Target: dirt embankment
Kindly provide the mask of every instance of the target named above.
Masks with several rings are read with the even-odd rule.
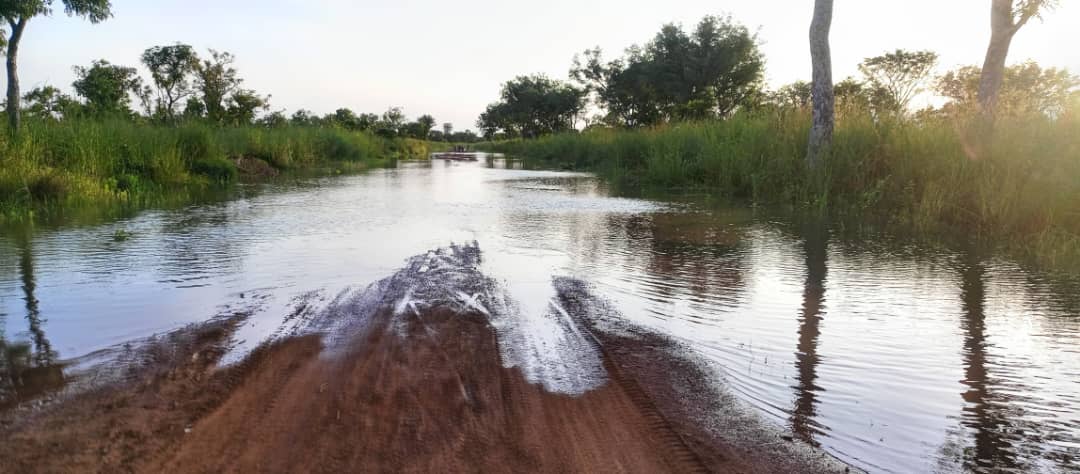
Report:
[[[148,348],[146,362],[133,369],[126,380],[83,393],[51,408],[8,416],[0,432],[0,472],[730,472],[821,471],[828,465],[777,463],[775,450],[747,448],[704,425],[700,396],[693,368],[663,354],[664,341],[621,336],[599,336],[608,382],[579,396],[555,394],[528,380],[519,368],[505,368],[500,356],[500,341],[487,310],[430,299],[424,305],[408,299],[433,281],[448,279],[435,271],[433,277],[388,279],[415,284],[368,308],[360,324],[340,325],[332,338],[316,333],[291,337],[261,347],[239,364],[222,369],[216,366],[238,321],[228,319],[182,331],[178,336],[157,341],[162,347]],[[567,309],[585,311],[591,300],[579,286],[563,293]],[[337,309],[334,317],[353,316]]]

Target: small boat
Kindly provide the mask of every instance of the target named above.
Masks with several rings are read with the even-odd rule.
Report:
[[[478,161],[478,157],[476,153],[462,152],[447,152],[443,153],[433,153],[431,158],[455,161]]]

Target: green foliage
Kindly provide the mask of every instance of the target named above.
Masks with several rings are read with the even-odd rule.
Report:
[[[499,102],[489,105],[476,124],[489,137],[501,130],[514,136],[533,137],[570,130],[574,128],[576,120],[585,106],[585,90],[542,75],[520,76],[504,84]]]
[[[601,118],[604,123],[615,126],[647,126],[673,120],[690,120],[729,116],[738,109],[752,104],[762,85],[764,59],[759,50],[757,38],[729,17],[708,16],[701,20],[693,32],[687,33],[678,25],[666,24],[653,40],[644,47],[632,46],[625,57],[604,63],[600,49],[586,50],[583,58],[575,57],[570,76],[594,95],[597,105],[607,113]]]
[[[22,96],[26,106],[25,111],[27,115],[38,119],[55,121],[68,117],[76,116],[80,111],[80,104],[53,86],[39,86]]]
[[[191,162],[191,171],[197,174],[208,177],[213,181],[221,183],[228,183],[233,181],[237,178],[238,171],[234,163],[224,158],[201,158]]]
[[[29,18],[41,15],[51,15],[53,10],[53,0],[8,0],[0,2],[0,15],[12,21],[17,21],[21,18]],[[65,13],[71,16],[78,16],[83,17],[94,23],[102,22],[112,16],[110,0],[62,0]]]
[[[191,161],[210,158],[216,155],[216,148],[213,135],[208,127],[194,126],[188,126],[180,129],[178,134],[177,143],[177,147],[180,155],[184,160]]]
[[[867,58],[859,65],[859,70],[865,77],[869,86],[876,91],[881,99],[881,109],[901,114],[906,111],[912,99],[922,91],[937,63],[938,55],[931,51],[921,51],[913,52],[897,49],[896,51],[875,57]]]
[[[228,106],[226,110],[226,123],[233,125],[249,125],[255,123],[255,119],[258,113],[269,108],[269,97],[264,97],[257,94],[251,90],[240,89],[233,92],[229,99]]]
[[[89,116],[101,118],[131,117],[134,113],[131,106],[132,95],[142,92],[142,81],[135,68],[114,65],[105,60],[97,60],[88,68],[78,66],[74,68],[77,78],[73,85],[77,94],[86,100],[85,113]]]
[[[211,49],[209,58],[205,58],[195,67],[196,81],[196,86],[201,95],[201,100],[207,119],[214,123],[225,123],[228,117],[228,105],[226,101],[230,96],[239,89],[242,82],[233,64],[235,60],[235,56],[227,52],[221,52]]]
[[[237,161],[254,159],[263,160],[278,169],[321,168],[329,164],[338,169],[359,169],[383,164],[394,158],[426,156],[426,143],[399,139],[383,140],[369,133],[318,127],[218,127],[200,123],[189,123],[178,127],[141,124],[126,120],[96,120],[71,118],[62,121],[30,119],[20,137],[0,136],[0,220],[78,206],[107,207],[101,204],[157,201],[169,196],[181,196],[244,179],[262,179],[270,175],[256,175],[258,167],[237,170]]]
[[[153,47],[144,51],[141,58],[143,63],[150,72],[153,81],[157,89],[157,94],[155,114],[171,121],[176,119],[176,108],[179,103],[193,94],[194,90],[191,81],[191,77],[199,66],[199,58],[191,46],[179,43],[174,45]]]

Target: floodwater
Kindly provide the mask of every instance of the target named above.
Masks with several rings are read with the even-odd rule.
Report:
[[[395,273],[411,257],[456,242],[479,242],[483,272],[503,285],[526,316],[551,312],[556,276],[585,280],[629,322],[675,338],[711,369],[716,382],[771,423],[857,467],[873,472],[1060,472],[1080,470],[1080,278],[1034,272],[977,247],[878,235],[852,236],[827,223],[738,207],[616,197],[590,175],[526,170],[502,159],[477,163],[409,163],[361,175],[244,187],[233,199],[172,210],[146,211],[131,218],[100,224],[4,229],[0,234],[0,334],[8,347],[26,341],[37,365],[49,366],[231,311],[255,311],[241,332],[237,355],[272,336],[298,312]],[[564,390],[570,395],[591,388],[581,384]]]

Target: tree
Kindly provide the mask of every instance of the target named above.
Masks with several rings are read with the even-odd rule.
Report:
[[[770,95],[771,102],[781,107],[787,108],[802,109],[810,107],[812,100],[812,88],[810,83],[803,81],[796,81],[796,82],[783,86]]]
[[[981,72],[979,88],[979,100],[983,116],[993,118],[1000,90],[1004,80],[1005,66],[1012,39],[1020,29],[1033,18],[1039,17],[1057,4],[1057,0],[991,0],[991,37]]]
[[[419,117],[417,121],[423,133],[423,137],[416,137],[419,138],[426,138],[429,133],[434,127],[437,122],[434,117],[425,114]]]
[[[377,115],[372,113],[360,113],[357,118],[357,130],[371,130],[375,128],[381,118]]]
[[[829,40],[833,11],[833,0],[815,0],[815,4],[809,37],[812,63],[812,124],[809,136],[807,158],[808,166],[813,170],[820,170],[823,158],[827,154],[830,147],[835,126],[835,94],[832,76],[832,66]]]
[[[282,128],[288,125],[290,121],[286,116],[283,110],[279,110],[270,113],[258,120],[258,125],[259,124],[267,128]]]
[[[751,98],[756,97],[761,87],[764,64],[755,36],[728,17],[706,16],[690,34],[675,24],[665,25],[652,41],[642,47],[634,46],[628,49],[625,57],[604,63],[600,49],[588,50],[574,59],[570,77],[593,96],[596,103],[608,113],[604,120],[612,125],[635,126],[651,125],[667,120],[684,120],[727,116],[740,107],[748,105]]]
[[[359,118],[351,109],[345,108],[338,108],[332,116],[332,123],[347,130],[355,130],[359,129]]]
[[[186,103],[183,114],[184,119],[189,120],[204,119],[206,110],[202,101],[194,97],[189,97]]]
[[[1037,63],[1029,62],[1005,68],[995,108],[997,116],[1009,115],[1020,116],[1039,114],[1055,117],[1064,113],[1073,98],[1080,96],[1080,78],[1063,69],[1049,68],[1043,69]],[[946,73],[939,78],[936,85],[938,94],[951,99],[951,108],[966,110],[979,106],[979,91],[982,74],[981,69],[976,66],[967,66]]]
[[[176,114],[176,107],[180,102],[193,94],[194,90],[190,78],[196,71],[199,66],[199,58],[191,46],[179,43],[171,46],[159,46],[147,49],[141,57],[143,64],[149,69],[153,81],[157,88],[157,95],[156,112],[171,121],[175,120]]]
[[[381,136],[391,138],[400,135],[406,123],[405,115],[400,107],[390,107],[374,125],[375,133]]]
[[[293,113],[289,120],[290,124],[294,126],[311,126],[317,124],[314,122],[318,121],[318,117],[314,115],[311,111],[304,109],[299,109]]]
[[[49,16],[52,12],[53,0],[0,0],[0,16],[7,20],[10,30],[7,40],[6,62],[7,74],[7,113],[11,132],[17,132],[21,126],[20,103],[21,94],[19,83],[17,62],[20,44],[29,20],[38,16]],[[112,15],[110,0],[62,0],[65,12],[70,16],[80,16],[94,23],[98,23],[107,19]]]
[[[872,89],[865,84],[851,77],[849,77],[835,84],[834,89],[835,104],[837,110],[844,113],[859,112],[865,112],[871,110],[874,101]]]
[[[73,85],[77,94],[86,100],[86,111],[89,115],[99,117],[129,117],[133,115],[131,107],[131,94],[139,94],[142,90],[142,81],[135,68],[114,65],[105,60],[97,60],[89,68],[77,66],[74,68],[77,78]]]
[[[259,111],[266,110],[269,108],[269,101],[270,97],[265,97],[258,95],[255,91],[244,89],[238,89],[230,95],[226,104],[226,120],[228,124],[239,126],[249,125],[253,123]]]
[[[532,76],[520,76],[504,84],[499,102],[490,105],[478,120],[478,125],[488,137],[501,130],[514,135],[531,138],[547,134],[573,130],[576,119],[584,108],[585,102],[585,90],[539,74]]]
[[[897,49],[897,51],[866,59],[858,66],[871,88],[880,92],[886,102],[880,106],[902,115],[907,109],[912,99],[923,90],[938,59],[938,55],[930,51],[919,51],[913,52]]]
[[[601,116],[602,121],[610,125],[630,127],[648,126],[661,122],[664,118],[661,109],[661,101],[651,81],[648,61],[640,47],[633,46],[627,50],[626,58],[603,63],[601,50],[597,48],[584,52],[585,61],[583,64],[580,57],[575,57],[570,77],[593,97],[594,102],[607,113]]]
[[[227,118],[227,106],[226,101],[232,94],[238,90],[242,81],[233,65],[235,58],[231,53],[218,51],[210,49],[210,58],[202,60],[195,69],[196,77],[196,86],[201,95],[201,99],[207,119],[216,123],[223,123]]]
[[[69,117],[75,113],[79,104],[71,97],[61,92],[58,88],[51,86],[43,86],[34,89],[24,95],[23,99],[26,104],[26,112],[31,116],[47,120],[58,120]]]

